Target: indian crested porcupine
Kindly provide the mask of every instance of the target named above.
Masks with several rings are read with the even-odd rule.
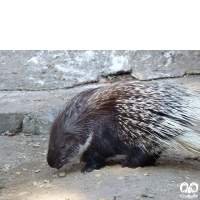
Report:
[[[153,165],[163,150],[167,148],[177,148],[186,149],[200,155],[200,128],[196,126],[200,119],[200,95],[180,87],[152,82],[127,82],[114,84],[103,87],[87,90],[79,94],[72,99],[58,116],[53,123],[50,135],[49,146],[47,160],[50,166],[58,169],[68,162],[79,160],[86,162],[85,166],[81,172],[88,172],[92,170],[101,168],[104,164],[106,158],[120,154],[127,155],[126,159],[121,165],[125,167],[135,167]]]

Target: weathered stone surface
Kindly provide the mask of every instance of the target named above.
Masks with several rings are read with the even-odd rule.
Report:
[[[0,81],[0,90],[4,91],[7,90],[42,90],[68,88],[92,82],[97,82],[99,76],[106,76],[111,74],[115,74],[123,72],[130,72],[134,78],[141,80],[148,80],[166,77],[179,77],[185,74],[200,74],[200,51],[133,51],[127,50],[129,51],[0,51],[0,68],[1,72]]]
[[[51,126],[54,119],[57,113],[55,110],[55,107],[53,107],[53,108],[45,112],[41,113],[34,112],[29,114],[28,116],[26,115],[23,120],[23,126],[22,132],[24,133],[28,133],[45,134],[50,132],[50,130]]]
[[[28,115],[24,115],[24,117],[22,125],[22,132],[24,133],[28,133],[45,134],[50,132],[50,130],[51,126],[56,114],[54,109],[51,110],[46,112],[42,114],[40,113],[36,113],[34,112]]]
[[[27,133],[31,133],[35,132],[35,118],[30,117],[28,116],[24,116],[23,123],[23,127],[22,132]]]
[[[129,50],[125,51],[121,50],[114,51],[106,50],[96,51],[98,50],[84,51],[71,50],[63,51],[65,50],[45,51],[41,50],[37,51],[24,51],[0,51],[0,67],[1,71],[0,82],[0,90],[35,90],[67,88],[86,83],[97,81],[99,75],[105,76],[111,74],[115,74],[121,72],[131,72],[132,76],[140,80],[147,80],[168,77],[177,77],[182,76],[185,74],[200,74],[200,51],[184,50],[136,50],[138,51]]]
[[[200,74],[200,51],[137,51],[133,53],[132,53],[128,60],[130,60],[129,64],[130,65],[131,65],[132,72],[132,76],[140,80],[146,80],[162,78],[176,77],[180,77],[186,74]],[[131,61],[132,64],[130,64]]]
[[[130,67],[127,65],[128,61],[125,55],[127,51],[0,51],[0,61],[1,69],[0,86],[0,90],[40,90],[46,88],[52,89],[67,88],[86,83],[95,82],[98,80],[98,75],[103,75],[112,74],[116,73],[120,71],[129,71]]]
[[[11,132],[19,132],[23,129],[22,128],[23,112],[19,113],[12,113],[12,110],[7,111],[9,112],[4,113],[0,113],[0,133],[3,133],[9,130]]]

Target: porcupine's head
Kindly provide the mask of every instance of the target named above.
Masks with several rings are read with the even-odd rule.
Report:
[[[58,169],[69,162],[73,162],[79,160],[84,151],[88,148],[92,139],[92,134],[89,125],[90,118],[87,117],[88,109],[87,97],[96,89],[92,89],[81,93],[72,99],[61,113],[57,117],[54,122],[51,129],[49,143],[47,159],[49,166]]]

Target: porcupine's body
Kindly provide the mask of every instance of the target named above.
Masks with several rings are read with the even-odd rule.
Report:
[[[196,125],[200,120],[200,96],[188,90],[175,86],[156,83],[127,82],[125,83],[119,83],[99,88],[87,90],[74,97],[66,107],[62,113],[58,116],[53,124],[50,136],[49,147],[47,159],[51,167],[59,168],[68,162],[80,159],[86,162],[86,166],[82,170],[82,172],[88,172],[94,169],[98,169],[102,167],[106,158],[119,154],[127,155],[127,159],[122,164],[122,166],[135,167],[153,165],[163,150],[170,147],[187,149],[197,154],[200,154],[200,130]]]

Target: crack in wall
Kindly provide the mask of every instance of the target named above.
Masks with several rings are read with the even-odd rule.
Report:
[[[103,74],[99,75],[102,76],[104,78],[108,78],[109,76],[113,76],[117,77],[130,75],[131,76],[133,80],[138,81],[147,81],[160,80],[173,79],[178,78],[182,78],[188,75],[199,76],[200,76],[200,73],[186,72],[181,76],[165,77],[160,77],[151,79],[147,79],[143,80],[138,79],[131,75],[132,71],[131,70],[129,71],[120,71],[116,73],[107,74],[105,75]],[[95,80],[97,81],[88,81],[81,83],[75,84],[71,86],[67,87],[65,87],[59,88],[61,87],[55,88],[47,88],[45,87],[34,90],[32,89],[15,89],[17,90],[11,89],[0,89],[0,91],[39,91],[37,92],[52,90],[50,91],[57,90],[62,89],[60,90],[67,89],[75,88],[77,87],[89,85],[99,83],[99,80]],[[112,82],[116,82],[118,81],[114,81]]]

